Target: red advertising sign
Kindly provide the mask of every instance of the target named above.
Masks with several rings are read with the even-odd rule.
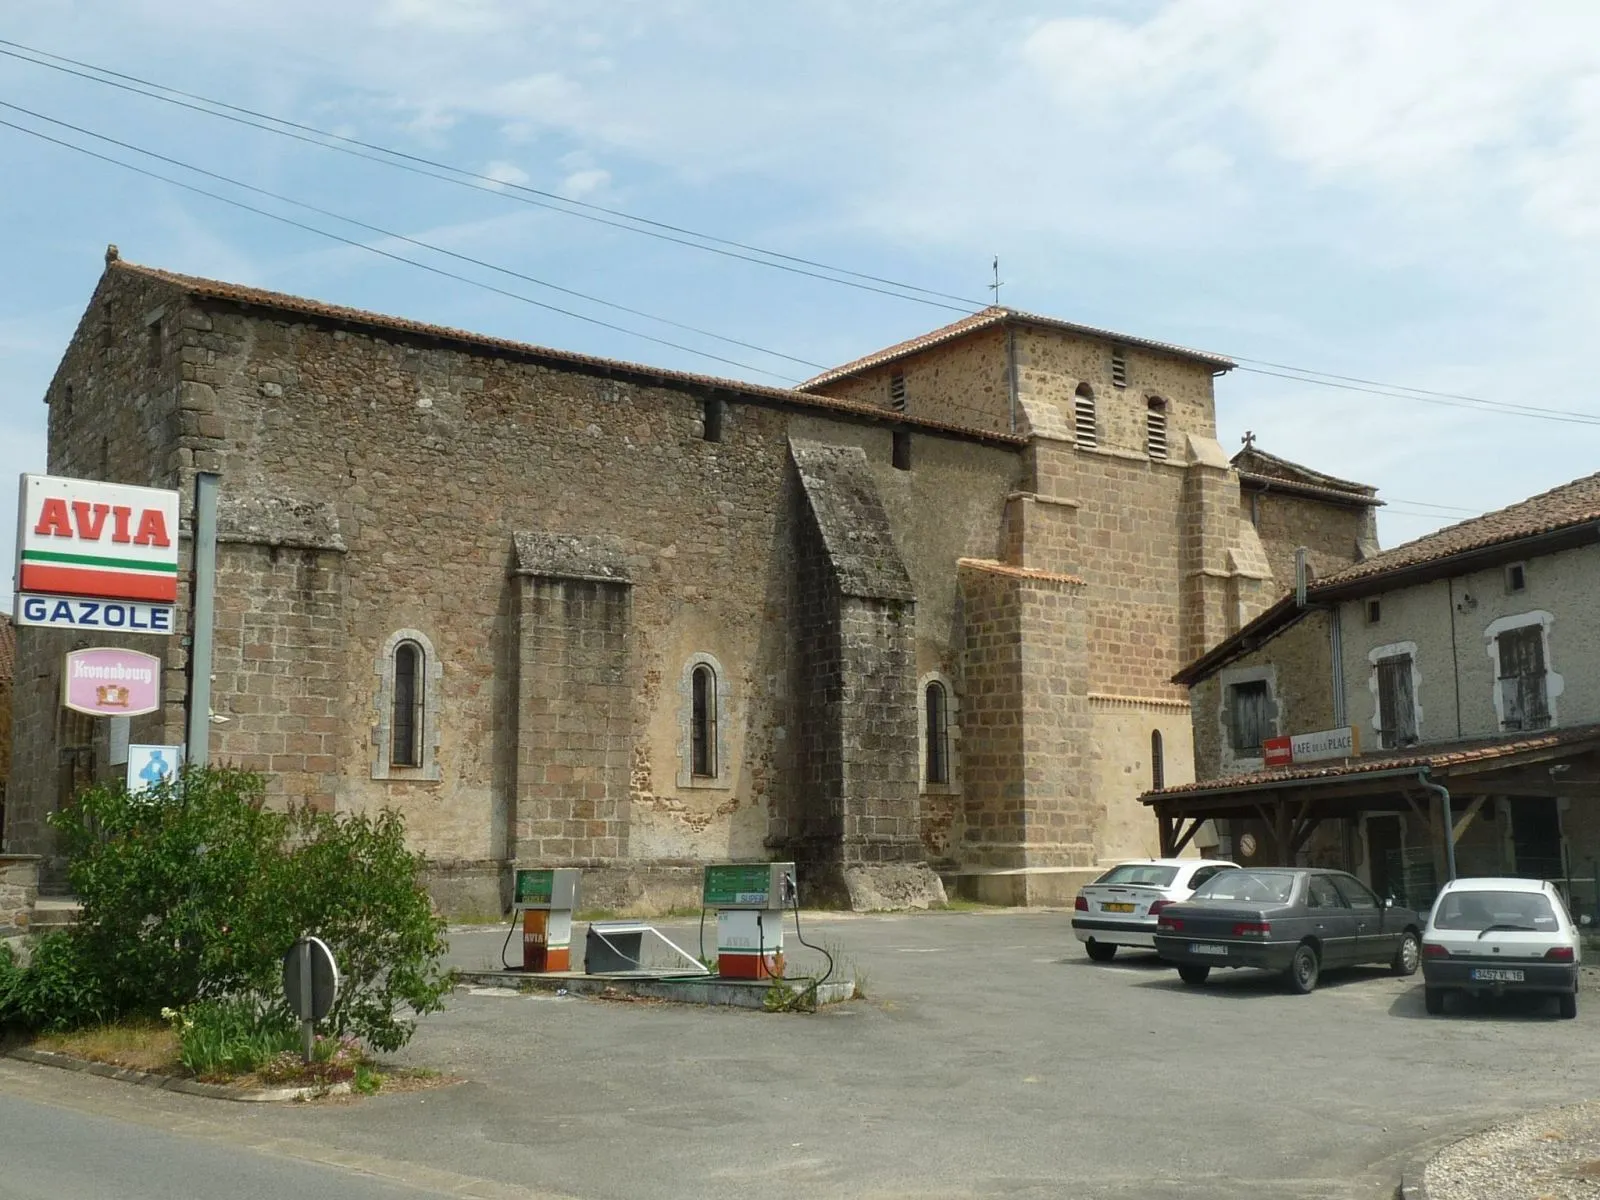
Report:
[[[1291,736],[1283,736],[1267,739],[1263,743],[1263,757],[1265,766],[1271,767],[1291,765],[1294,760]]]

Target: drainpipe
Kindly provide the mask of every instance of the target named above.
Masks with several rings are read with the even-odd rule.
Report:
[[[1441,801],[1444,831],[1446,843],[1447,880],[1452,883],[1457,877],[1454,845],[1452,800],[1449,791],[1442,785],[1431,780],[1428,767],[1421,767],[1418,772],[1418,780],[1421,787],[1437,794]]]
[[[1018,425],[1018,385],[1014,328],[1008,323],[1006,333],[1006,359],[1009,417],[1009,431],[1015,435]]]
[[[1342,607],[1336,602],[1329,608],[1329,624],[1332,694],[1333,726],[1340,729],[1347,724],[1342,635]]]

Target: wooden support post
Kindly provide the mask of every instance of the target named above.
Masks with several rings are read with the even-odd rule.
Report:
[[[1163,813],[1158,815],[1160,851],[1161,857],[1175,857],[1174,840],[1175,831],[1173,818]]]
[[[1164,857],[1175,857],[1183,851],[1194,837],[1204,822],[1204,818],[1196,817],[1191,819],[1189,826],[1176,841],[1170,854],[1165,854]]]
[[[1456,821],[1452,834],[1452,840],[1458,842],[1461,836],[1470,825],[1488,798],[1486,795],[1478,795]]]

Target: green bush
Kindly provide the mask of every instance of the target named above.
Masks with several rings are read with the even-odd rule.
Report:
[[[203,1001],[181,1012],[168,1008],[161,1015],[172,1023],[178,1038],[181,1064],[199,1077],[257,1072],[278,1054],[297,1050],[300,1043],[298,1031],[282,1012],[245,999]]]
[[[342,974],[339,998],[325,1025],[337,1036],[352,1035],[383,1051],[402,1047],[414,1031],[414,1016],[438,1010],[453,981],[441,965],[445,930],[420,882],[422,859],[405,848],[403,818],[389,810],[377,816],[320,813],[305,806],[281,813],[265,809],[262,777],[224,768],[186,770],[180,781],[134,796],[119,783],[93,787],[52,818],[69,859],[69,877],[83,909],[77,926],[39,941],[31,965],[9,984],[0,970],[0,1023],[59,1030],[126,1016],[155,1017],[162,1009],[187,1010],[204,1001],[236,1000],[264,1019],[291,1025],[281,986],[282,959],[298,936],[314,933],[328,943]]]

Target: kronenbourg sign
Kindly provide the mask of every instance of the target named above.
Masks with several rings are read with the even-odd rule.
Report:
[[[120,648],[90,648],[69,652],[66,656],[63,674],[63,703],[68,709],[92,715],[113,716],[134,716],[156,711],[160,708],[161,660],[155,656]]]
[[[179,494],[175,491],[23,473],[19,498],[16,623],[20,624],[171,634],[173,607],[177,599]]]

